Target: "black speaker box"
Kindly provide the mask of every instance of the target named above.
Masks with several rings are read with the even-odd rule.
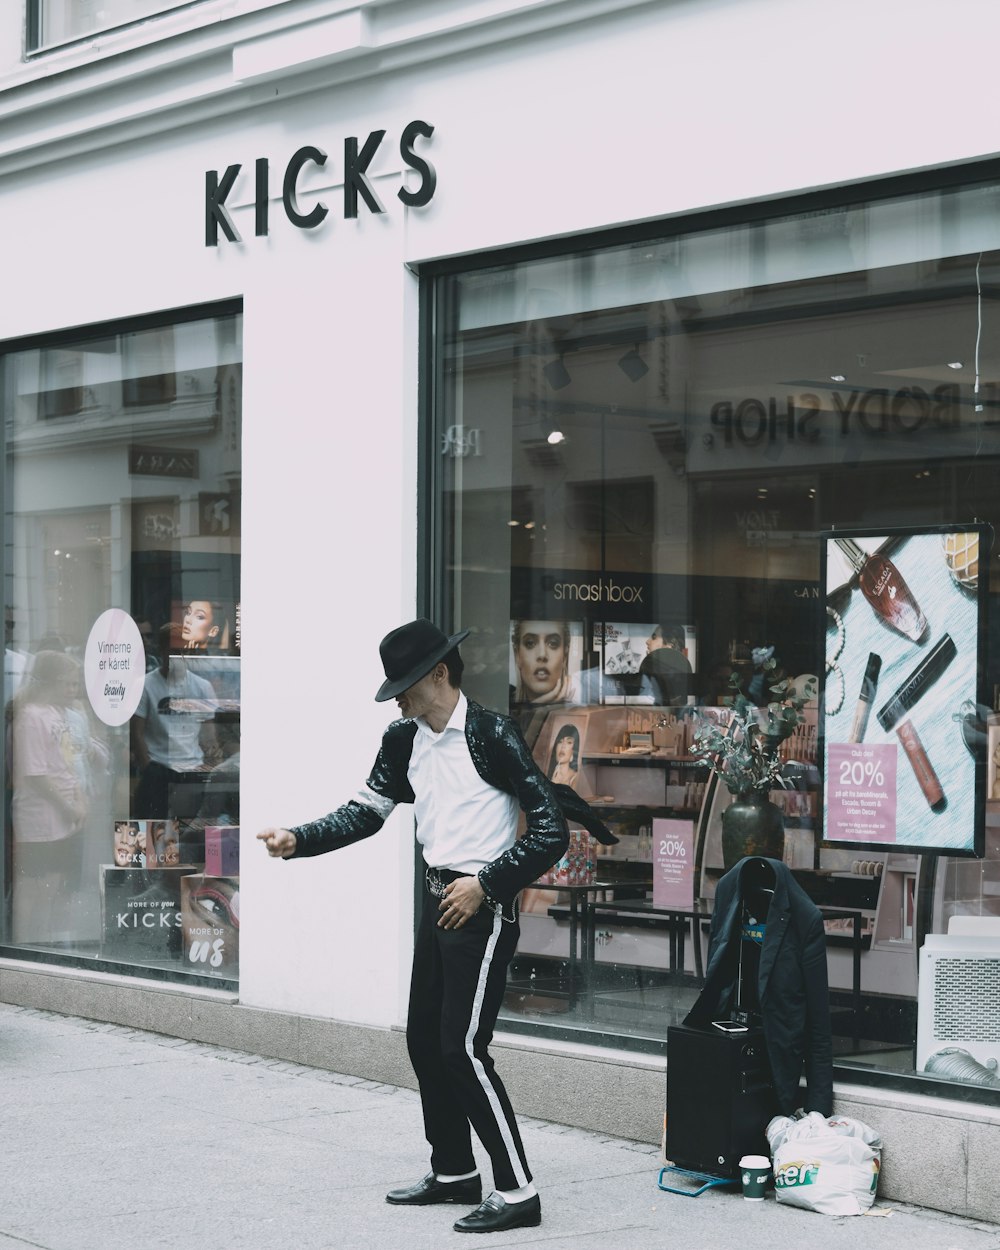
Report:
[[[676,1025],[667,1029],[666,1159],[681,1168],[736,1180],[739,1176],[739,1159],[745,1154],[771,1154],[764,1130],[777,1110],[762,1030],[756,1027],[742,1033],[727,1033],[710,1026]]]

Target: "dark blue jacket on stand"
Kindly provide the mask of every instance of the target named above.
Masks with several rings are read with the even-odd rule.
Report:
[[[827,1116],[832,1114],[832,1053],[825,926],[819,911],[782,861],[767,859],[775,880],[759,963],[758,991],[763,1031],[780,1112],[790,1115],[800,1106]],[[684,1023],[706,1025],[713,1020],[728,1019],[737,997],[743,897],[741,878],[750,859],[744,858],[718,881],[711,924],[705,986]],[[804,1069],[807,1086],[804,1102],[798,1085]]]

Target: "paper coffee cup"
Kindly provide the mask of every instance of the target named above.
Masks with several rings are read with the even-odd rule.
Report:
[[[756,1155],[745,1155],[740,1159],[741,1179],[744,1199],[751,1201],[763,1201],[765,1189],[771,1170],[770,1160],[766,1156]]]

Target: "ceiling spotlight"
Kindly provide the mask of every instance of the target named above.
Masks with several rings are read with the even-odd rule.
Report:
[[[649,368],[638,353],[637,344],[618,360],[618,365],[632,383],[636,383],[648,373]]]
[[[846,381],[846,375],[840,374],[830,375],[830,381],[837,383],[842,383]]]
[[[954,370],[961,370],[964,366],[962,361],[952,361],[947,363],[947,367]]]
[[[558,429],[554,429],[547,435],[547,442],[552,445],[557,445],[561,443],[565,440],[565,436],[562,431]]]
[[[508,526],[512,528],[520,526],[520,522],[515,519],[512,519],[507,522]]]
[[[562,389],[570,383],[571,378],[565,366],[562,355],[557,359],[544,366],[543,373],[550,387],[555,390]]]

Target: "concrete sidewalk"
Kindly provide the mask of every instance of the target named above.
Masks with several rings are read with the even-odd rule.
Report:
[[[156,1034],[0,1004],[0,1250],[185,1250],[208,1245],[220,1250],[417,1250],[476,1245],[542,1247],[551,1250],[723,1249],[774,1246],[820,1250],[1000,1250],[1000,1227],[891,1202],[863,1217],[832,1218],[778,1206],[770,1195],[763,1204],[747,1204],[736,1191],[712,1190],[695,1199],[658,1190],[659,1152],[650,1146],[533,1120],[520,1121],[543,1204],[542,1227],[476,1237],[453,1232],[452,1224],[466,1209],[448,1206],[417,1209],[391,1207],[384,1202],[385,1190],[417,1178],[428,1169],[419,1102],[411,1091]]]

